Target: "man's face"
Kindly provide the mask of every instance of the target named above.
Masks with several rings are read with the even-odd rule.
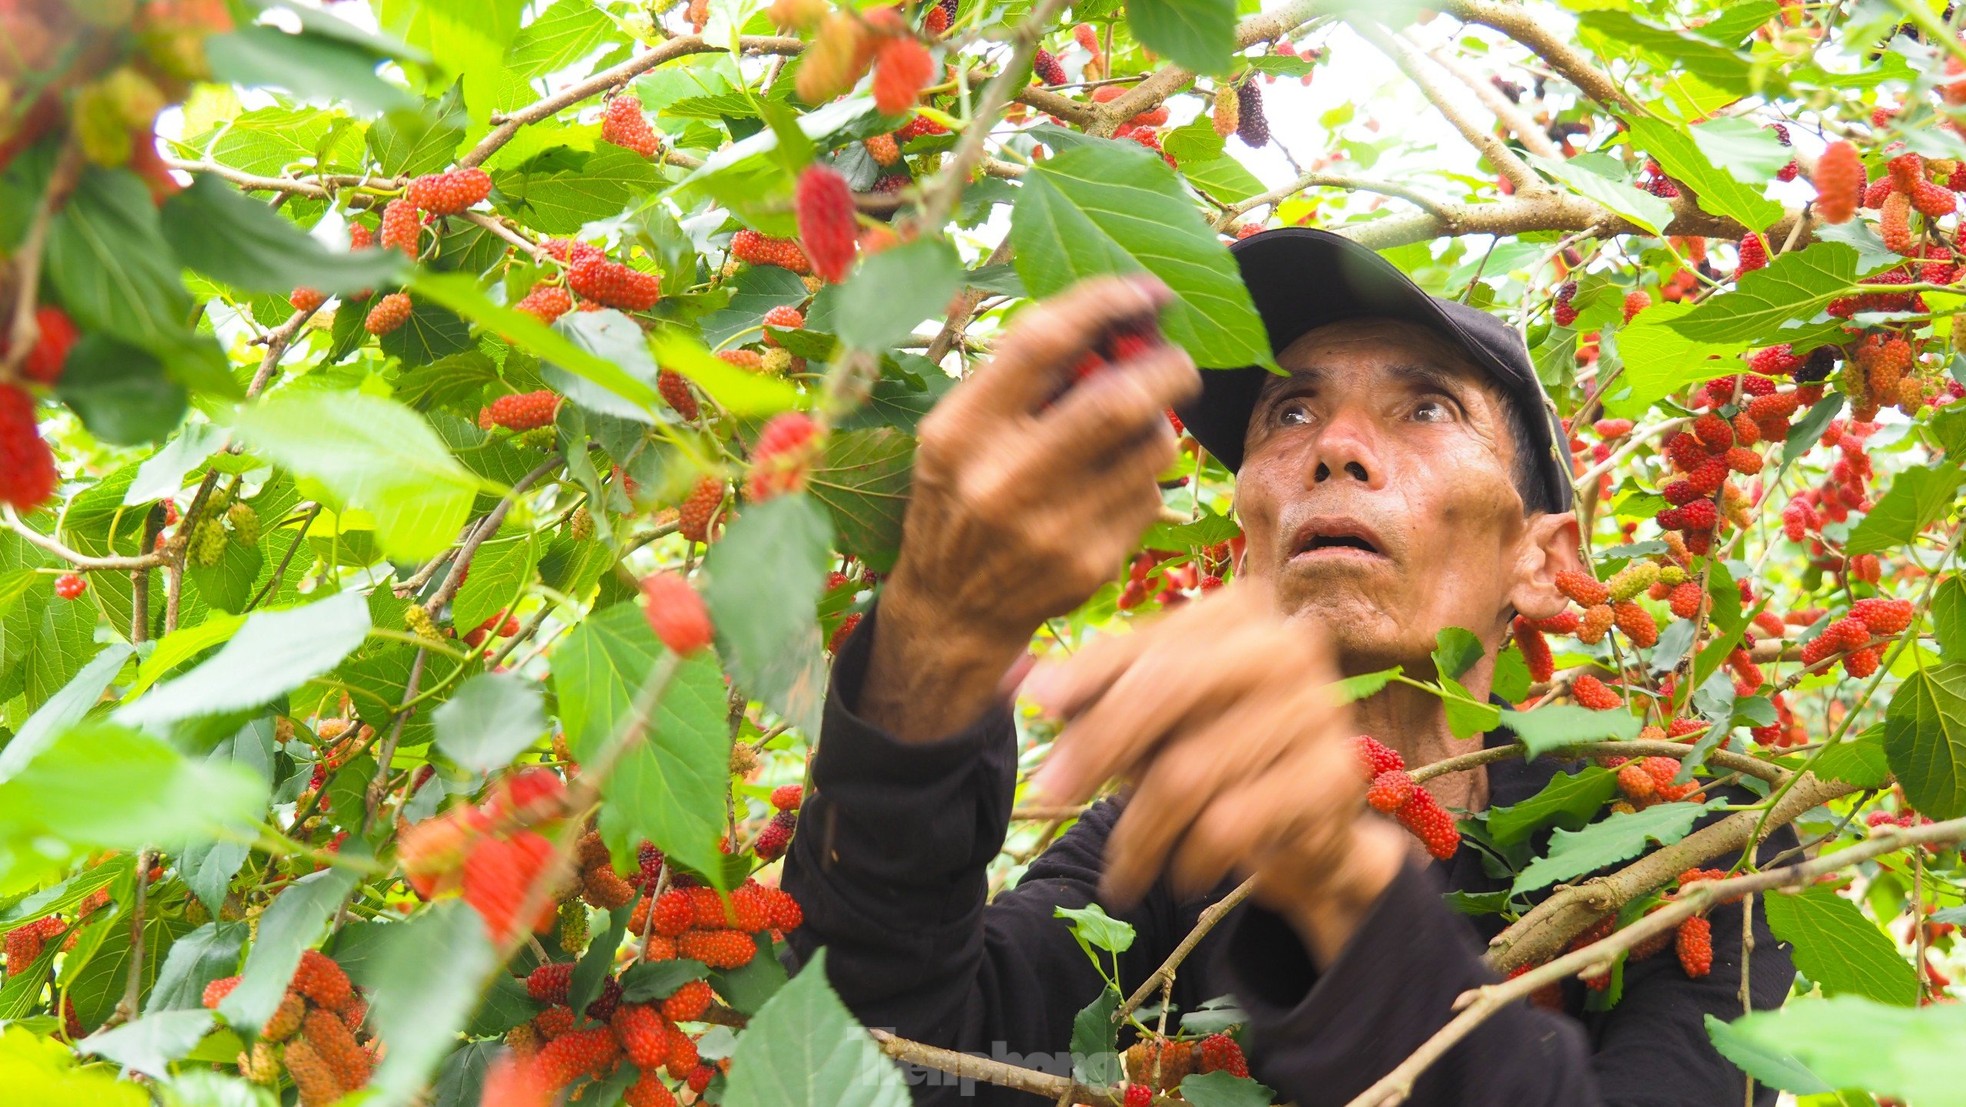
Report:
[[[1285,614],[1318,619],[1332,632],[1347,672],[1425,662],[1440,628],[1459,625],[1493,643],[1507,618],[1525,536],[1524,505],[1511,480],[1513,453],[1502,397],[1458,348],[1418,325],[1372,318],[1316,328],[1279,353],[1278,362],[1291,376],[1266,380],[1246,431],[1245,458],[1237,480],[1237,509],[1248,541],[1243,573],[1272,582]]]

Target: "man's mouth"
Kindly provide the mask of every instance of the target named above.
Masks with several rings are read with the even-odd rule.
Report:
[[[1339,517],[1313,519],[1300,527],[1295,537],[1292,559],[1308,557],[1317,559],[1366,557],[1378,559],[1386,559],[1384,547],[1376,532],[1357,520]]]

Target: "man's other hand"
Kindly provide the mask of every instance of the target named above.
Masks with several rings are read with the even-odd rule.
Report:
[[[1114,328],[1150,322],[1172,295],[1157,279],[1143,276],[1093,278],[1024,312],[982,365],[922,420],[900,556],[884,592],[861,712],[904,740],[931,740],[966,724],[986,710],[1003,676],[1045,619],[1069,612],[1115,575],[1162,505],[1155,477],[1175,458],[1176,440],[1162,412],[1199,390],[1199,373],[1185,351],[1171,344],[1154,345],[1077,382],[1072,366]]]

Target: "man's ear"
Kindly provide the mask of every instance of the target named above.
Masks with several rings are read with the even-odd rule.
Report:
[[[1509,601],[1517,614],[1530,619],[1548,618],[1563,612],[1569,601],[1556,587],[1556,576],[1563,571],[1586,571],[1580,547],[1580,529],[1574,513],[1541,513],[1530,520],[1521,541]]]

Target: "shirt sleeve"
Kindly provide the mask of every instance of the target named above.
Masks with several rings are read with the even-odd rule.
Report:
[[[1442,902],[1440,882],[1431,872],[1409,865],[1388,887],[1339,956],[1321,972],[1293,928],[1278,915],[1250,904],[1231,917],[1218,962],[1250,1017],[1252,1074],[1277,1088],[1279,1098],[1308,1103],[1346,1103],[1406,1058],[1452,1018],[1454,1001],[1463,991],[1501,979],[1481,962],[1482,943],[1471,925]],[[1421,1074],[1408,1101],[1414,1107],[1636,1107],[1741,1102],[1746,1077],[1708,1043],[1703,1016],[1739,1016],[1741,906],[1719,906],[1711,913],[1715,954],[1712,972],[1700,980],[1687,977],[1670,951],[1626,965],[1622,999],[1588,1024],[1521,1001],[1495,1013]],[[1757,1010],[1780,1006],[1794,977],[1793,962],[1769,931],[1757,902],[1750,994]],[[1774,1104],[1776,1092],[1757,1088],[1755,1104]],[[1774,853],[1783,845],[1772,837],[1764,851]]]
[[[782,883],[803,907],[804,923],[787,938],[798,963],[825,947],[828,980],[860,1022],[918,1041],[1069,1076],[1072,1019],[1106,987],[1055,906],[1081,907],[1094,901],[1104,844],[1119,805],[1098,803],[1031,865],[1018,885],[989,901],[988,866],[1002,848],[1009,822],[1016,775],[1016,735],[1008,706],[998,707],[957,733],[926,743],[904,743],[856,714],[875,616],[872,612],[838,655],[812,771],[814,790],[803,805]],[[1036,1102],[1024,1093],[910,1068],[916,1103],[990,1107],[1023,1107]],[[1151,970],[1162,924],[1153,899],[1130,913],[1113,912],[1141,932],[1122,969],[1131,980]]]

